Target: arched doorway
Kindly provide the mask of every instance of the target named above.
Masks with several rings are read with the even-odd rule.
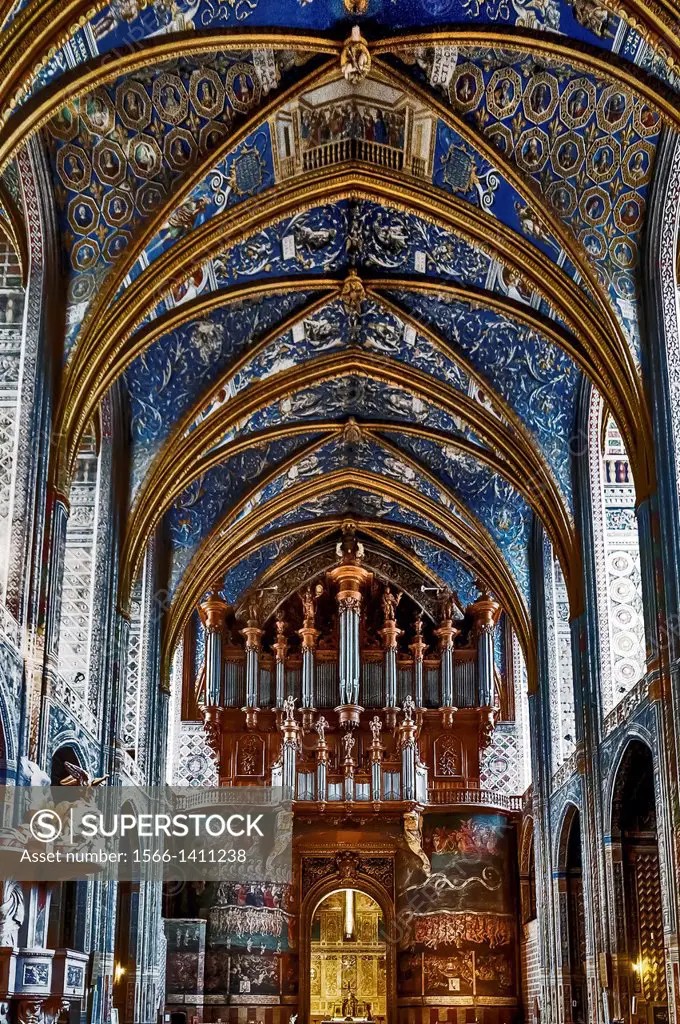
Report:
[[[561,936],[563,962],[566,966],[563,977],[563,990],[565,1021],[575,1024],[584,1024],[588,1019],[586,964],[585,910],[583,888],[582,848],[580,821],[580,812],[573,806],[568,809],[564,822],[560,841],[559,874],[558,879],[561,920],[566,925]]]
[[[627,747],[618,770],[613,794],[611,831],[614,865],[615,904],[619,917],[616,927],[619,962],[625,965],[619,977],[621,1001],[633,1021],[643,1021],[647,1024],[659,1024],[667,1019],[667,998],[661,891],[653,760],[651,750],[642,741],[634,740]]]
[[[341,888],[326,895],[317,905],[312,917],[310,938],[309,1021],[316,1022],[341,1017],[366,1018],[385,1021],[387,1013],[387,947],[384,918],[380,905],[370,895],[353,888]]]

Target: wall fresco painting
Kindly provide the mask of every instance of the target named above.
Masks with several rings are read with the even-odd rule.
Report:
[[[499,815],[426,815],[423,830],[423,848],[430,862],[430,871],[410,850],[399,858],[398,907],[404,926],[401,931],[398,982],[400,995],[440,996],[445,1000],[466,1001],[473,997],[499,997],[511,999],[515,991],[515,933],[514,882],[512,864],[512,838],[507,820]]]

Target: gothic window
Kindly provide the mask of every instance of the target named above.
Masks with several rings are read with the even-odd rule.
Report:
[[[13,249],[5,242],[0,240],[0,570],[0,585],[5,589],[7,577],[13,482],[15,464],[16,430],[19,406],[21,353],[24,295],[21,283],[19,263]]]
[[[598,419],[598,460],[591,458],[593,516],[600,643],[602,699],[604,713],[611,711],[645,674],[645,639],[639,538],[635,507],[636,495],[628,457],[619,431],[612,417],[605,413],[598,398],[599,407],[591,408],[591,420]],[[594,428],[591,423],[591,445],[593,441]]]
[[[92,619],[92,597],[94,574],[98,487],[98,453],[95,433],[92,426],[85,436],[80,448],[70,494],[70,509],[66,532],[59,648],[59,671],[64,681],[82,697],[86,695]]]
[[[138,740],[138,727],[140,714],[141,671],[140,656],[141,652],[142,598],[142,581],[140,577],[134,587],[131,601],[130,628],[127,668],[125,686],[122,741],[128,752],[134,755]]]
[[[574,685],[573,678],[569,600],[562,570],[547,540],[544,554],[545,574],[546,625],[547,629],[550,689],[550,716],[552,763],[553,774],[569,757],[575,749]]]

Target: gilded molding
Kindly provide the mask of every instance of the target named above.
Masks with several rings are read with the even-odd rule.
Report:
[[[383,358],[355,352],[345,352],[309,361],[279,374],[274,382],[264,381],[254,384],[201,423],[174,452],[167,449],[156,462],[145,482],[131,513],[128,529],[130,534],[139,533],[140,539],[158,519],[165,503],[173,500],[193,478],[224,459],[224,451],[214,449],[229,428],[251,413],[289,393],[338,376],[354,373],[408,389],[465,420],[477,435],[506,459],[500,470],[527,499],[541,519],[551,524],[561,562],[575,567],[575,559],[572,527],[561,494],[550,476],[544,472],[544,463],[534,450],[477,402],[425,373]]]
[[[380,77],[393,86],[397,85],[417,98],[432,109],[438,118],[451,128],[503,175],[522,198],[540,210],[540,220],[558,241],[576,268],[580,271],[597,301],[603,315],[626,348],[626,342],[619,323],[612,311],[611,302],[583,248],[560,219],[553,212],[543,194],[528,174],[524,173],[514,164],[478,130],[467,122],[418,83],[381,61],[376,61],[375,67]]]
[[[663,117],[676,126],[680,115],[673,99],[674,93],[633,65],[605,52],[586,46],[549,32],[514,27],[506,25],[501,32],[491,26],[480,28],[429,29],[421,32],[410,32],[376,41],[370,47],[374,58],[380,54],[427,47],[452,45],[462,47],[496,48],[527,53],[540,59],[553,59],[558,63],[563,62],[634,90],[658,108]],[[642,22],[626,15],[623,0],[602,0],[604,6],[623,18],[643,36],[650,45],[667,59],[671,68],[677,73],[680,69],[680,45],[677,25],[666,27],[663,46],[655,33]]]
[[[612,364],[612,374],[630,394],[631,415],[644,429],[631,437],[630,461],[639,468],[638,493],[647,493],[654,469],[648,465],[649,419],[630,354],[617,344],[612,353],[612,336],[583,291],[558,267],[550,263],[533,245],[483,211],[470,207],[469,203],[446,196],[433,187],[404,181],[382,168],[379,173],[363,168],[330,172],[326,169],[310,176],[303,190],[297,180],[273,188],[264,202],[259,196],[217,216],[159,257],[126,290],[101,319],[91,340],[97,360],[81,369],[73,363],[55,426],[55,435],[61,439],[56,479],[68,481],[82,433],[93,408],[129,361],[127,341],[136,328],[178,276],[188,277],[196,266],[253,233],[292,214],[317,206],[328,199],[382,200],[448,230],[453,230],[467,241],[516,270],[558,312],[580,341],[591,335],[603,360]],[[632,432],[627,424],[626,436]]]
[[[153,41],[136,45],[114,60],[108,52],[58,79],[55,83],[27,100],[21,110],[21,117],[10,116],[19,99],[24,96],[37,71],[52,55],[49,49],[31,64],[31,71],[15,86],[17,75],[11,75],[0,91],[0,123],[4,122],[0,135],[0,171],[30,136],[44,126],[65,105],[124,75],[185,56],[220,53],[226,50],[244,48],[295,49],[312,53],[334,55],[340,52],[341,46],[330,39],[312,35],[293,35],[289,33],[260,31],[250,32],[224,30],[204,35],[191,31],[165,36]],[[16,44],[8,44],[6,55],[0,50],[0,61],[4,55],[6,64],[22,54],[14,52]],[[81,27],[75,24],[73,31]],[[18,64],[24,66],[23,58]]]
[[[23,288],[27,288],[30,258],[27,232],[22,213],[9,192],[2,178],[0,178],[0,205],[6,216],[0,220],[0,230],[5,233],[19,260]]]
[[[150,505],[141,501],[143,495],[139,495],[140,501],[133,506],[121,549],[119,593],[119,605],[126,610],[129,606],[132,586],[141,568],[147,541],[174,499],[179,496],[186,486],[182,481],[175,481],[169,490],[166,482],[165,494]],[[201,466],[197,473],[191,475],[190,479],[225,460],[262,442],[314,432],[316,426],[310,422],[272,428],[234,440],[215,453],[207,466]],[[257,490],[308,454],[327,442],[335,434],[340,434],[341,426],[337,424],[322,424],[317,428],[323,433],[323,437],[300,449],[281,462],[258,483]],[[146,514],[143,518],[137,511],[140,505]],[[138,525],[137,518],[142,518],[142,523]]]
[[[311,88],[315,88],[338,76],[333,62],[306,74],[297,82],[285,90],[276,93],[273,99],[261,105],[242,124],[203,159],[151,218],[143,223],[140,230],[121,258],[108,273],[102,288],[88,311],[72,355],[92,352],[89,343],[90,327],[113,301],[141,254],[160,230],[173,210],[177,209],[216,166],[259,126],[273,116],[280,108]]]
[[[376,474],[354,469],[345,469],[310,480],[290,488],[254,511],[230,531],[222,523],[219,532],[214,533],[212,542],[205,542],[189,564],[170,606],[164,650],[164,662],[168,664],[186,619],[211,580],[227,571],[228,566],[245,557],[239,546],[247,542],[253,543],[253,533],[301,502],[350,486],[381,494],[428,518],[446,533],[449,551],[473,572],[481,577],[497,595],[513,618],[520,638],[526,642],[531,634],[525,602],[503,557],[497,548],[487,546],[484,538],[441,506],[409,487]],[[278,535],[278,531],[257,540],[257,546],[268,543]],[[427,538],[441,547],[447,547],[445,542],[428,533]],[[309,524],[302,524],[303,528],[309,529]],[[402,524],[395,528],[402,532]]]
[[[489,292],[481,296],[478,291],[448,282],[432,282],[415,277],[411,278],[376,278],[366,282],[368,290],[381,302],[388,302],[382,291],[408,290],[413,292],[442,294],[491,309],[544,335],[547,339],[566,353],[592,382],[614,415],[627,441],[632,442],[638,431],[640,423],[633,415],[628,395],[621,391],[618,380],[610,374],[607,364],[600,359],[598,349],[592,345],[587,334],[581,339],[582,345],[574,343],[575,339],[557,323],[545,318],[526,304]],[[396,303],[394,307],[400,317],[407,316]],[[422,325],[418,322],[418,329],[422,331]],[[635,429],[631,435],[631,425]]]
[[[201,36],[194,32],[177,33],[160,41],[140,45],[131,52],[111,61],[111,54],[103,54],[82,73],[65,76],[43,92],[42,96],[28,102],[19,123],[9,122],[0,133],[0,170],[31,134],[45,124],[66,103],[126,73],[184,55],[219,52],[234,46],[305,49],[310,52],[340,56],[343,43],[324,37],[272,31],[247,33],[225,30]],[[473,28],[410,33],[368,43],[371,56],[432,45],[448,45],[507,48],[511,37],[513,50],[563,61],[634,89],[657,108],[671,124],[680,129],[680,116],[671,91],[652,84],[654,80],[637,73],[634,65],[626,64],[604,52],[592,53],[575,43],[569,43],[551,33],[506,27],[502,32]],[[6,32],[0,59],[6,61],[8,52],[22,57],[0,93],[0,109],[11,107],[26,90],[35,74],[59,45],[60,35],[63,42],[87,19],[84,12],[105,6],[100,0],[71,0],[67,7],[54,0],[46,13],[41,0],[35,0],[15,20]],[[653,8],[640,0],[628,0],[631,5],[642,10],[634,13],[620,0],[604,0],[605,5],[635,28],[677,74],[680,67],[680,48],[677,25],[653,12]],[[647,18],[656,26],[656,31],[648,25]]]

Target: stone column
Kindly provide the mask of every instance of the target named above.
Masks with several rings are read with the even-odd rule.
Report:
[[[414,658],[414,673],[415,701],[416,707],[420,708],[424,707],[424,657],[427,647],[422,637],[423,619],[422,612],[417,614],[414,625],[415,631],[415,639],[409,646]]]
[[[246,661],[246,703],[243,709],[246,715],[246,723],[249,728],[254,728],[257,722],[259,690],[259,655],[261,644],[262,630],[259,626],[252,607],[251,608],[247,626],[241,632],[245,639]]]
[[[370,748],[371,764],[371,797],[373,801],[380,801],[382,798],[382,771],[381,764],[384,751],[384,747],[381,742],[382,723],[377,714],[371,721],[370,725],[372,736],[372,740]]]
[[[273,646],[276,659],[276,689],[275,706],[278,710],[283,707],[285,696],[285,663],[288,651],[287,640],[285,633],[286,622],[281,615],[277,615],[276,624],[276,640]]]
[[[68,501],[62,496],[56,493],[53,498],[50,532],[50,543],[46,594],[45,643],[45,664],[38,669],[38,664],[30,673],[28,718],[29,722],[29,756],[45,769],[47,763],[48,745],[49,705],[47,701],[51,684],[49,670],[58,671],[58,657],[66,535],[69,513]]]
[[[401,753],[402,778],[401,783],[401,795],[403,800],[410,801],[416,801],[416,758],[417,754],[416,737],[417,726],[413,718],[415,706],[410,695],[404,702],[403,710],[404,718],[398,730],[398,743]]]
[[[477,600],[469,606],[468,611],[473,615],[473,632],[477,640],[478,664],[478,696],[480,707],[490,707],[494,706],[495,683],[494,637],[497,618],[500,608],[499,604],[484,591]]]

